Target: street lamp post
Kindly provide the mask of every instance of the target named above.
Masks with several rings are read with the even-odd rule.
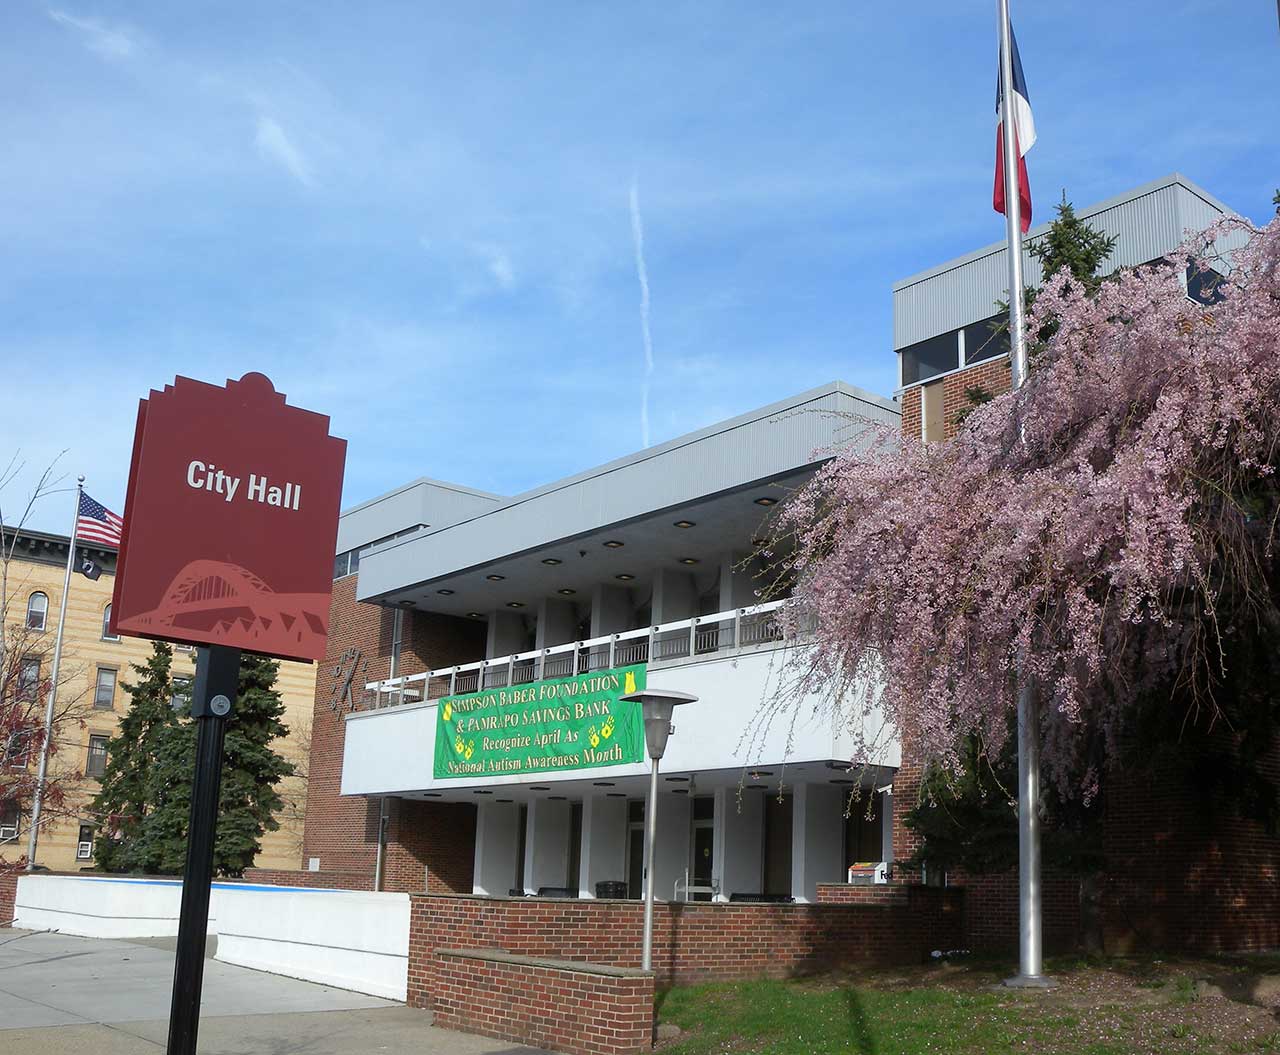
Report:
[[[651,762],[650,786],[646,810],[645,900],[642,954],[642,970],[652,971],[652,946],[655,879],[656,823],[659,764],[664,754],[668,739],[674,728],[671,721],[675,706],[696,702],[698,698],[692,694],[676,691],[646,690],[620,697],[624,700],[641,703],[647,749]]]

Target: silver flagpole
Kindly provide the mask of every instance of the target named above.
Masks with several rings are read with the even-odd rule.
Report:
[[[1040,771],[1039,748],[1039,702],[1035,687],[1020,677],[1018,692],[1018,805],[1019,847],[1019,974],[1005,981],[1009,987],[1048,988],[1055,984],[1043,975],[1042,938],[1042,901],[1039,816]],[[1009,0],[998,0],[1000,55],[1000,85],[1005,204],[1009,274],[1011,381],[1014,390],[1024,385],[1027,373],[1022,266],[1021,207],[1019,191],[1019,159],[1013,104],[1013,71]]]
[[[64,586],[60,606],[57,632],[45,713],[44,733],[30,823],[27,860],[27,871],[35,869],[39,827],[47,771],[50,741],[52,734],[66,617],[69,604],[69,591],[76,548],[80,501],[83,490],[84,476],[78,476],[75,510],[64,577]]]

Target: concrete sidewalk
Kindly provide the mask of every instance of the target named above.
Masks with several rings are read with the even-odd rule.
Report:
[[[173,966],[172,939],[146,942],[111,941],[0,929],[0,1055],[37,1052],[43,1055],[90,1052],[100,1055],[153,1055],[164,1050]],[[533,1055],[533,1050],[431,1027],[429,1014],[386,1000],[206,960],[199,1048],[201,1055],[391,1055],[402,1052],[426,1055]]]

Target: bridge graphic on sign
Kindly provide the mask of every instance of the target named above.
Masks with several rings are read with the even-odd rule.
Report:
[[[261,577],[234,563],[203,559],[190,562],[172,579],[157,607],[137,617],[139,631],[181,640],[184,630],[200,631],[205,641],[210,634],[215,642],[228,636],[248,648],[271,652],[291,652],[299,646],[319,639],[322,647],[329,599],[328,593],[276,593]]]

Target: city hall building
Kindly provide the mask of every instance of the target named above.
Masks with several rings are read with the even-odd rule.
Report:
[[[885,429],[932,442],[953,434],[966,387],[1008,388],[1008,353],[988,324],[1007,295],[1005,247],[997,243],[904,280],[893,287],[894,339],[901,385],[891,400],[837,381],[511,498],[422,478],[345,512],[340,522],[328,654],[318,673],[303,864],[316,883],[518,903],[525,919],[536,902],[624,902],[641,894],[648,763],[636,705],[620,698],[643,688],[692,693],[698,702],[679,708],[661,771],[654,877],[659,899],[694,909],[777,903],[795,915],[759,917],[747,928],[806,927],[811,940],[901,954],[907,944],[933,941],[1012,950],[1016,933],[1016,877],[965,881],[963,929],[905,933],[928,913],[950,911],[953,902],[906,902],[886,933],[848,932],[806,913],[948,882],[901,866],[917,847],[901,818],[917,801],[921,767],[870,707],[874,757],[857,758],[828,698],[794,699],[787,690],[789,664],[804,657],[805,638],[784,639],[776,618],[787,592],[772,571],[771,515],[837,448],[867,443]],[[1246,824],[1206,826],[1193,818],[1194,788],[1132,788],[1108,822],[1109,904],[1119,946],[1164,940],[1225,948],[1280,942],[1280,858],[1275,839]],[[1231,210],[1176,174],[1077,212],[1090,225],[1117,239],[1111,267],[1155,262]],[[1081,928],[1080,878],[1048,875],[1046,879],[1046,945],[1071,944]],[[478,932],[477,915],[438,906],[422,909],[424,926]],[[1212,299],[1203,275],[1187,270],[1188,296]],[[582,959],[615,954],[564,940]],[[694,941],[693,916],[669,931]],[[1027,256],[1028,282],[1039,282],[1038,263]],[[784,946],[797,964],[809,953]],[[537,934],[555,929],[540,915]]]

